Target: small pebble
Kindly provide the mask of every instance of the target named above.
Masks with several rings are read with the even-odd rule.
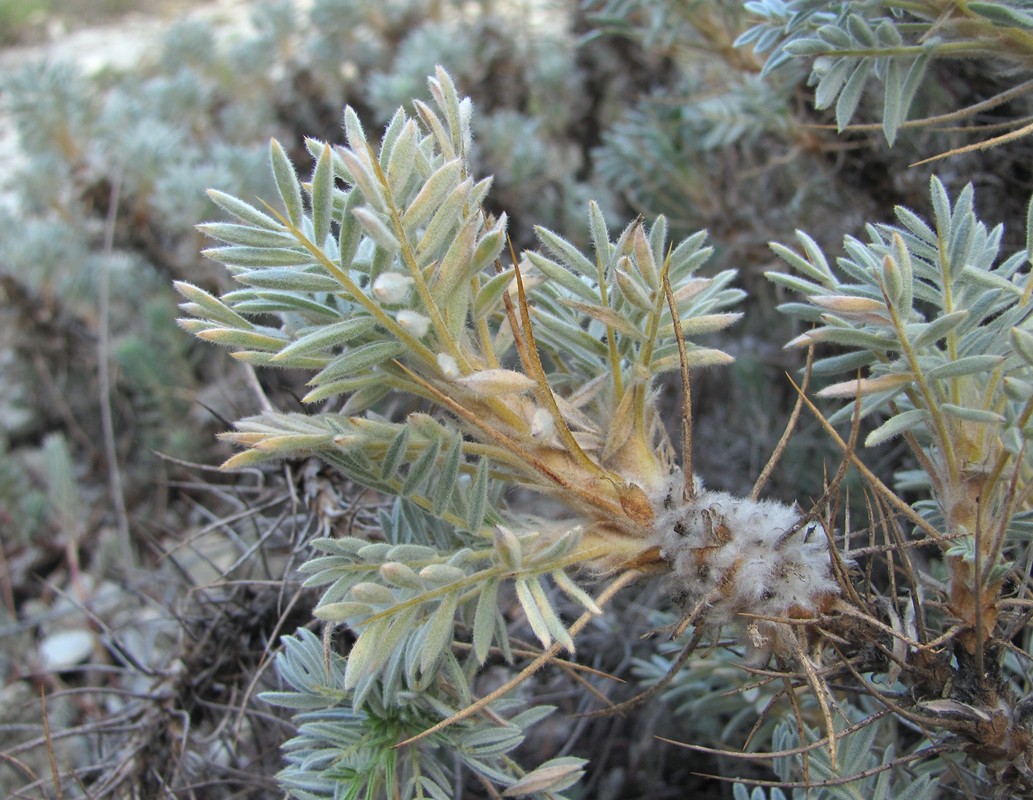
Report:
[[[59,672],[70,668],[87,661],[93,653],[94,637],[91,632],[84,630],[67,630],[53,633],[45,637],[40,645],[40,656],[43,668],[49,672]]]

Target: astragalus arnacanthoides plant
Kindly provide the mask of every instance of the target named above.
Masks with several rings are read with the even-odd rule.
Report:
[[[278,142],[270,150],[281,206],[260,208],[213,190],[211,198],[237,221],[207,223],[201,230],[226,244],[207,251],[243,286],[218,298],[182,282],[186,329],[250,364],[312,371],[306,403],[323,404],[320,414],[267,413],[240,421],[227,439],[246,448],[226,463],[230,469],[282,457],[316,454],[357,483],[396,500],[372,540],[339,536],[316,540],[308,584],[326,587],[315,613],[330,626],[346,625],[356,639],[343,659],[306,631],[286,641],[278,666],[290,690],[266,696],[298,710],[299,735],[288,744],[283,784],[298,797],[453,797],[464,764],[493,794],[555,797],[578,780],[585,762],[565,755],[526,772],[508,755],[548,708],[516,712],[511,691],[531,673],[575,647],[575,638],[621,589],[642,578],[660,579],[681,618],[672,633],[692,631],[686,654],[708,630],[730,625],[757,667],[772,658],[811,690],[825,724],[832,769],[841,706],[827,679],[845,675],[866,693],[871,672],[922,679],[920,700],[928,700],[928,681],[953,669],[943,651],[955,637],[988,668],[1002,623],[995,604],[1009,573],[1004,561],[1011,522],[1026,505],[1024,437],[1033,385],[1026,377],[1025,284],[1014,280],[1021,258],[990,269],[996,238],[974,222],[967,193],[952,211],[944,194],[936,194],[937,232],[904,211],[902,230],[874,228],[874,245],[849,244],[843,268],[857,284],[842,287],[808,238],[807,258],[779,249],[806,277],[778,277],[813,301],[788,308],[823,322],[806,341],[834,340],[858,351],[817,362],[820,370],[871,368],[871,376],[826,391],[862,395],[861,413],[892,407],[894,416],[873,436],[904,434],[918,452],[947,521],[917,516],[886,491],[887,530],[920,544],[895,521],[906,510],[924,538],[943,546],[952,567],[948,602],[937,634],[921,599],[938,588],[919,574],[906,609],[894,593],[850,586],[848,559],[834,547],[827,502],[821,518],[784,504],[712,491],[691,471],[691,409],[684,408],[682,447],[672,447],[660,417],[656,378],[677,372],[689,398],[689,370],[730,359],[691,340],[735,321],[732,274],[696,275],[710,254],[703,232],[670,244],[664,219],[630,224],[614,241],[597,207],[587,210],[593,250],[587,255],[555,233],[538,228],[541,249],[517,256],[507,245],[505,215],[494,219],[482,207],[491,182],[469,174],[471,108],[440,69],[429,85],[437,108],[415,101],[416,118],[398,111],[378,144],[368,140],[353,110],[344,110],[347,147],[309,141],[316,167],[303,184]],[[474,679],[489,657],[529,662],[496,690],[476,698]],[[509,583],[541,650],[513,647],[504,614]],[[926,722],[952,710],[928,704],[919,712],[871,689],[897,712]],[[559,591],[584,608],[581,616],[564,622],[556,606]],[[531,502],[505,503],[507,495],[548,499],[547,514]],[[924,321],[914,304],[929,303],[936,315]],[[865,632],[851,642],[841,632],[850,625]],[[1009,681],[996,672],[994,691]]]

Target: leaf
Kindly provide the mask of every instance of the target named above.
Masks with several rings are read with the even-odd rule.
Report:
[[[233,196],[214,189],[209,189],[206,194],[215,204],[240,220],[268,231],[289,234],[286,227],[277,220],[245,202]]]
[[[309,386],[318,386],[371,369],[390,359],[402,354],[406,348],[401,343],[394,341],[375,341],[350,349],[343,353],[307,382]]]
[[[313,256],[307,251],[295,248],[263,248],[234,245],[204,249],[201,253],[206,257],[231,266],[250,267],[284,267],[314,264]]]
[[[518,797],[543,792],[555,793],[570,787],[582,777],[587,760],[579,758],[566,756],[549,760],[511,785],[502,793],[502,797]]]
[[[986,355],[976,355],[957,359],[931,369],[925,373],[926,380],[933,381],[941,380],[979,373],[989,373],[1004,361],[1004,356]]]
[[[429,476],[437,460],[440,450],[441,443],[439,439],[434,439],[411,467],[400,491],[400,495],[405,496],[413,494],[421,488]]]
[[[301,228],[303,223],[304,211],[302,200],[301,187],[294,168],[282,145],[275,139],[270,140],[270,160],[275,181],[289,220],[297,228]]]
[[[926,424],[930,416],[928,411],[924,409],[912,409],[898,414],[888,420],[870,433],[865,440],[865,447],[874,447],[906,432],[914,430]]]
[[[872,62],[868,60],[861,60],[847,81],[836,104],[836,116],[837,128],[841,132],[848,126],[860,100],[872,67]]]
[[[570,292],[579,296],[591,302],[597,303],[601,300],[598,291],[558,263],[535,251],[529,251],[525,254],[532,264],[536,268],[549,279],[559,284]]]
[[[466,524],[469,531],[476,534],[483,524],[487,507],[488,481],[488,465],[486,459],[481,459],[478,463],[476,473],[468,497],[468,505],[466,519]]]
[[[475,656],[479,664],[483,664],[486,660],[489,653],[495,629],[497,612],[497,599],[500,582],[496,579],[491,579],[485,583],[478,598],[475,610],[472,637]]]
[[[381,468],[381,479],[390,480],[394,478],[406,456],[409,437],[409,429],[408,425],[402,425],[398,433],[393,440],[386,453]]]
[[[314,235],[314,241],[316,245],[322,247],[325,242],[330,231],[333,217],[333,197],[334,183],[332,150],[329,144],[324,144],[314,169],[311,184],[311,198]]]
[[[236,279],[243,284],[257,288],[285,291],[319,293],[341,291],[341,286],[337,280],[323,272],[311,272],[297,269],[271,267],[257,270],[249,270],[236,274]]]
[[[375,322],[371,316],[356,315],[339,322],[321,326],[297,339],[285,347],[274,357],[274,361],[298,355],[304,355],[347,344],[363,336],[374,328]]]
[[[431,499],[433,513],[439,515],[444,511],[457,485],[462,456],[462,437],[457,435],[445,456],[441,471],[437,478],[433,495]]]
[[[1002,426],[1006,423],[1006,419],[1002,415],[995,412],[983,409],[961,406],[949,403],[943,403],[938,407],[944,413],[962,420],[979,424],[986,424],[996,426]]]
[[[510,268],[495,275],[482,285],[477,294],[473,305],[472,314],[475,321],[481,320],[496,309],[502,296],[512,282],[515,274],[514,268]]]
[[[458,159],[454,159],[442,165],[429,177],[403,214],[402,223],[407,230],[411,230],[425,222],[444,202],[462,181],[462,162]]]
[[[352,215],[359,223],[368,236],[388,253],[394,253],[400,250],[401,246],[390,226],[388,219],[382,214],[370,208],[363,206],[352,210]]]
[[[541,226],[535,226],[535,232],[539,239],[549,252],[563,263],[568,269],[592,279],[596,278],[598,273],[595,265],[584,256],[575,246],[558,234]]]
[[[236,245],[261,248],[272,247],[291,247],[297,244],[295,237],[284,230],[270,230],[266,228],[232,223],[212,222],[197,225],[196,229],[207,236],[232,245]]]
[[[520,577],[515,582],[517,596],[529,624],[534,634],[546,649],[552,645],[552,637],[550,627],[538,606],[531,591],[531,579]]]
[[[445,650],[451,645],[454,621],[458,600],[458,592],[453,592],[446,595],[441,601],[426,626],[426,632],[420,658],[420,670],[423,675],[428,675]]]

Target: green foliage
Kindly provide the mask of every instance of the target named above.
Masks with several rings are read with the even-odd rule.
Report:
[[[453,698],[431,686],[418,691],[372,690],[358,711],[345,685],[346,661],[335,653],[326,656],[318,638],[303,628],[296,636],[284,639],[284,647],[276,658],[278,672],[290,690],[264,694],[265,701],[295,710],[299,734],[284,745],[288,766],[279,774],[283,785],[296,797],[304,799],[345,797],[450,798],[463,786],[454,764],[463,764],[484,780],[510,787],[503,795],[559,798],[582,775],[584,760],[567,757],[553,759],[532,773],[523,773],[507,755],[524,741],[524,730],[554,710],[544,705],[513,714],[513,701],[499,702],[493,709],[496,722],[469,721],[449,728],[401,751],[392,747],[454,711]]]
[[[1033,18],[1025,2],[950,3],[947,7],[935,2],[901,3],[815,2],[811,0],[760,0],[744,4],[750,12],[764,20],[740,36],[736,44],[753,46],[758,52],[770,53],[764,68],[767,73],[795,58],[814,58],[809,83],[814,86],[816,108],[823,109],[835,106],[835,120],[840,132],[849,125],[870,82],[882,83],[882,127],[887,141],[892,145],[913,104],[932,61],[976,58],[1001,60],[1017,71],[1029,71],[1033,54]]]

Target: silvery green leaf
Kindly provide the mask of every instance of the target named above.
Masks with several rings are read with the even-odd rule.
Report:
[[[854,44],[849,34],[844,30],[836,25],[830,24],[824,24],[817,29],[816,34],[818,38],[838,49],[850,49]]]
[[[850,69],[854,62],[848,58],[837,58],[830,69],[820,79],[815,91],[815,109],[822,110],[829,108],[839,93],[850,72]]]
[[[940,316],[928,323],[913,323],[905,327],[912,344],[913,348],[917,349],[932,345],[939,341],[956,329],[969,317],[969,311],[964,309]]]
[[[535,636],[546,649],[552,645],[552,635],[549,624],[538,605],[531,589],[531,584],[537,581],[524,577],[518,577],[515,582],[517,596],[526,618]]]
[[[364,375],[329,382],[309,392],[302,398],[302,402],[306,404],[318,402],[329,398],[360,391],[371,385],[382,385],[384,381],[383,375],[371,372]],[[279,366],[302,367],[306,365],[297,361],[293,358],[269,363],[273,366]],[[328,364],[313,364],[309,367],[318,369]]]
[[[677,288],[679,282],[693,273],[709,259],[713,252],[713,248],[709,246],[704,246],[707,238],[707,230],[702,230],[681,241],[669,256],[669,274],[673,286]]]
[[[357,314],[333,324],[319,326],[310,332],[303,335],[282,349],[276,359],[285,359],[291,356],[308,354],[350,343],[371,331],[376,324],[371,316]]]
[[[550,253],[572,271],[590,278],[596,278],[598,273],[595,265],[590,261],[572,244],[561,236],[548,229],[541,226],[535,226],[535,232],[538,238]]]
[[[1029,29],[1033,29],[1033,15],[1028,13],[1016,4],[989,2],[982,0],[974,0],[966,5],[967,10],[983,17],[1003,27],[1015,27]]]
[[[439,149],[446,159],[455,159],[457,155],[452,139],[441,120],[427,104],[414,98],[413,105],[424,124],[434,138]]]
[[[441,601],[426,625],[426,632],[420,658],[420,670],[422,674],[428,675],[443,653],[451,644],[454,625],[454,621],[458,600],[458,592],[453,592],[446,595]]]
[[[569,291],[591,302],[598,303],[600,299],[598,293],[583,281],[561,265],[545,256],[533,251],[529,251],[525,254],[532,264],[549,279],[556,282]]]
[[[845,84],[837,102],[835,111],[837,127],[840,133],[848,126],[860,100],[872,68],[872,62],[868,60],[861,60]]]
[[[195,316],[204,316],[208,321],[220,323],[225,326],[243,329],[253,329],[254,325],[231,309],[221,301],[202,289],[186,282],[180,281],[174,281],[173,286],[180,294],[189,300],[191,306],[196,306],[196,312],[192,307],[189,312]]]
[[[313,615],[318,619],[335,624],[342,623],[351,620],[360,621],[371,616],[374,612],[373,608],[367,603],[352,601],[342,601],[344,602],[322,603],[313,610]]]
[[[412,494],[421,489],[435,466],[440,451],[441,441],[435,438],[410,468],[400,492],[403,496]]]
[[[300,228],[303,222],[304,212],[300,183],[297,178],[295,170],[282,146],[276,139],[271,139],[270,144],[270,160],[275,181],[289,220],[294,226]]]
[[[466,287],[459,288],[462,283],[472,277],[472,267],[477,231],[480,226],[480,220],[472,214],[465,221],[454,237],[438,266],[434,288],[435,296],[446,300],[454,293],[465,294]]]
[[[392,480],[397,473],[407,454],[409,435],[409,426],[401,425],[398,433],[393,440],[386,453],[381,468],[381,477],[385,480]]]
[[[621,295],[626,300],[634,307],[642,311],[653,312],[654,304],[646,294],[646,290],[639,280],[623,269],[614,269],[614,277]],[[621,262],[627,261],[627,257],[622,257]]]
[[[387,662],[396,648],[413,629],[412,625],[419,610],[416,606],[401,610],[396,614],[369,624],[364,627],[348,655],[344,681],[344,690],[354,689],[364,679],[375,675]]]
[[[267,228],[233,223],[212,222],[196,225],[197,230],[209,237],[234,245],[262,248],[273,247],[291,247],[296,245],[297,241],[294,236],[283,230],[271,230]]]
[[[815,341],[827,342],[852,347],[856,347],[878,352],[899,351],[900,345],[895,337],[877,334],[866,331],[843,328],[824,327],[808,333],[809,338]]]
[[[956,359],[928,370],[925,374],[926,380],[930,382],[979,373],[989,373],[1001,364],[1004,360],[1004,356],[986,355],[975,355]]]
[[[1003,277],[987,270],[971,266],[966,264],[961,271],[961,276],[967,281],[989,288],[1007,295],[1021,296],[1023,292],[1022,288]]]
[[[351,150],[340,149],[338,153],[348,171],[352,184],[361,194],[364,200],[375,210],[381,213],[387,213],[388,205],[383,195],[382,187],[373,173],[367,166],[367,161]]]
[[[386,552],[385,556],[388,560],[405,562],[411,565],[415,563],[424,562],[433,562],[440,556],[434,548],[428,546],[413,544],[400,544],[394,545]]]
[[[466,524],[470,532],[477,533],[483,525],[487,508],[488,480],[488,465],[486,459],[481,459],[478,463],[476,473],[469,492],[466,519]]]
[[[584,775],[584,768],[589,762],[585,759],[566,756],[549,760],[511,785],[502,793],[502,797],[519,797],[544,792],[557,793],[575,784]]]
[[[496,309],[503,295],[514,278],[515,270],[511,267],[503,272],[496,274],[483,284],[478,291],[473,305],[472,314],[475,321],[482,319]]]
[[[659,267],[651,242],[647,238],[643,226],[638,225],[632,238],[634,263],[648,286],[660,288]]]
[[[472,638],[475,657],[480,664],[484,663],[489,653],[496,626],[496,616],[498,615],[497,602],[499,583],[498,579],[491,579],[484,584],[475,607]]]
[[[341,410],[342,415],[354,415],[361,414],[375,405],[392,391],[392,387],[383,380],[370,383],[355,390],[351,393]]]
[[[929,412],[924,409],[912,409],[895,415],[874,430],[865,438],[865,447],[874,447],[906,432],[912,432],[927,422],[929,418]]]
[[[333,161],[331,146],[325,143],[314,168],[311,184],[311,198],[314,241],[317,246],[323,246],[330,231],[333,217],[334,189]]]
[[[940,410],[949,415],[970,422],[999,426],[1006,424],[1006,420],[1002,415],[992,411],[987,410],[961,406],[949,403],[942,403],[939,407]]]
[[[394,253],[402,249],[390,226],[388,219],[382,214],[370,208],[364,206],[352,209],[352,214],[362,227],[365,232],[382,248],[389,253]]]
[[[812,370],[815,375],[831,375],[846,371],[854,372],[870,365],[876,360],[876,356],[865,350],[858,351],[819,359],[814,362]]]
[[[366,604],[373,606],[392,606],[395,602],[395,597],[392,591],[379,583],[368,582],[361,582],[353,586],[351,590],[351,596],[354,602]]]
[[[887,67],[885,79],[883,122],[883,133],[890,146],[894,144],[899,126],[904,120],[907,110],[903,105],[903,84],[904,78],[899,60],[895,58],[890,58]]]
[[[1008,397],[1013,400],[1024,403],[1031,397],[1033,397],[1033,383],[1013,377],[1006,377],[1003,382],[1004,390]]]
[[[497,220],[495,225],[480,238],[477,242],[470,270],[471,276],[479,273],[498,260],[506,241],[507,215],[503,212]]]
[[[495,525],[494,546],[502,565],[511,570],[519,570],[523,563],[523,555],[522,546],[518,537],[511,531],[503,525]]]
[[[412,230],[421,225],[444,203],[446,198],[462,183],[462,162],[458,159],[453,159],[440,166],[426,181],[402,216],[403,226],[408,230]]]
[[[1027,364],[1033,367],[1033,334],[1021,328],[1012,328],[1010,332],[1011,340],[1011,345]]]
[[[286,233],[287,229],[279,221],[241,200],[233,196],[214,189],[208,189],[207,194],[214,203],[242,221],[269,231],[279,233]]]
[[[822,295],[828,292],[827,287],[797,276],[775,271],[766,271],[764,274],[766,278],[775,283],[786,287],[796,292],[806,295]]]
[[[408,119],[402,127],[397,139],[391,146],[390,153],[385,171],[392,196],[400,197],[414,169],[418,142],[418,130],[415,121]],[[385,136],[385,147],[388,140]]]
[[[830,52],[830,48],[828,43],[820,39],[814,38],[799,38],[786,43],[784,47],[784,51],[789,54],[796,57],[808,57],[822,54],[826,54]]]
[[[308,251],[290,248],[262,248],[232,245],[205,249],[201,253],[209,258],[231,266],[250,267],[263,267],[298,266],[312,264],[314,259]]]
[[[462,440],[461,436],[456,436],[452,444],[446,453],[440,473],[437,478],[431,499],[433,512],[439,515],[444,511],[457,485],[462,456]]]
[[[457,221],[463,218],[463,209],[470,201],[470,195],[473,184],[472,180],[466,179],[457,186],[444,200],[434,213],[417,245],[417,255],[425,262],[435,258],[456,227]]]
[[[404,345],[396,341],[382,340],[367,343],[348,350],[336,358],[320,372],[307,382],[309,386],[319,386],[361,372],[368,370],[390,359],[401,355],[405,349]]]
[[[220,345],[271,351],[279,350],[285,342],[278,330],[274,334],[262,332],[254,329],[248,330],[243,330],[228,328],[211,328],[195,333],[199,338]]]
[[[519,728],[507,726],[477,730],[463,736],[460,746],[463,750],[479,757],[498,755],[511,751],[523,742],[524,736]]]
[[[592,613],[598,615],[602,614],[602,610],[588,593],[583,589],[561,568],[550,573],[553,580],[557,587],[570,597]]]
[[[425,585],[417,573],[408,565],[398,561],[390,561],[382,564],[379,571],[382,580],[394,586],[405,589],[425,590]]]

